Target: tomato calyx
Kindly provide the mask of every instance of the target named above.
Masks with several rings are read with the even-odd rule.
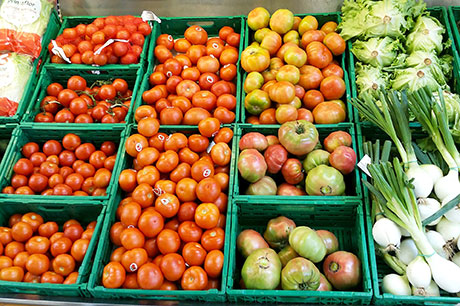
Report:
[[[336,262],[331,262],[328,267],[329,271],[330,271],[334,273],[338,272],[340,269],[340,265]]]
[[[270,261],[268,257],[268,254],[264,254],[266,255],[260,257],[257,259],[258,265],[260,269],[269,269],[270,267]]]
[[[320,187],[320,191],[323,195],[327,195],[331,193],[333,189],[331,186],[328,185]]]
[[[305,131],[305,127],[301,124],[297,122],[295,132],[300,135],[301,133],[302,135]]]

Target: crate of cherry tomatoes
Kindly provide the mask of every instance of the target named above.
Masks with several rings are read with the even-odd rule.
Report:
[[[124,16],[108,16],[104,17],[96,16],[74,16],[64,17],[63,23],[56,39],[52,41],[48,44],[49,58],[46,63],[46,67],[65,68],[69,63],[75,68],[86,68],[90,65],[103,66],[109,67],[116,64],[119,69],[130,68],[138,68],[144,65],[146,60],[151,33],[152,29],[150,24],[137,17],[128,15]]]
[[[129,71],[116,69],[106,69],[102,67],[96,70],[56,69],[51,70],[43,69],[32,99],[21,122],[50,123],[61,123],[68,127],[67,123],[98,123],[113,124],[118,127],[124,125],[131,120],[134,100],[143,75],[143,68]]]
[[[242,94],[241,122],[253,124],[282,124],[288,121],[303,119],[318,124],[335,124],[343,122],[352,122],[353,118],[352,106],[348,102],[351,96],[348,74],[345,57],[347,47],[345,41],[335,32],[340,19],[340,12],[295,15],[287,9],[282,9],[272,12],[258,6],[247,15],[246,22],[245,49],[241,55],[241,66],[244,70]]]
[[[13,138],[8,146],[0,175],[0,201],[10,201],[18,203],[23,203],[35,200],[56,203],[101,203],[106,204],[110,196],[116,189],[117,176],[111,174],[116,172],[119,163],[117,157],[122,150],[120,143],[124,132],[124,128],[107,127],[103,125],[96,130],[91,127],[77,126],[70,131],[65,127],[50,127],[25,124],[18,127],[13,133]]]
[[[50,203],[45,203],[38,201],[28,201],[19,205],[15,203],[1,202],[0,211],[0,292],[59,296],[83,296],[85,291],[100,233],[102,227],[106,209],[103,205],[74,205]]]
[[[189,125],[196,126],[202,119],[211,117],[216,118],[223,124],[238,122],[241,76],[239,72],[239,55],[242,51],[244,22],[241,16],[232,17],[201,17],[163,18],[161,23],[154,26],[150,47],[149,67],[138,93],[135,109],[143,105],[153,105],[162,125]]]
[[[219,128],[214,137],[198,128],[173,129],[149,125],[145,126],[141,120],[138,126],[131,127],[131,132],[125,143],[122,168],[119,177],[119,189],[110,206],[88,287],[91,294],[98,298],[120,298],[219,301],[225,301],[226,271],[230,248],[229,242],[230,232],[231,198],[229,191],[233,179],[230,175],[234,166],[232,153],[234,149],[233,132],[229,127]],[[155,117],[144,120],[158,121]]]

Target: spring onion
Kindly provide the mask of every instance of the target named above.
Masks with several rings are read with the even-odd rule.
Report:
[[[458,223],[452,222],[447,219],[447,218],[443,217],[436,227],[436,231],[441,234],[445,241],[453,240],[458,238],[460,234],[460,224]]]
[[[434,186],[436,195],[442,202],[446,199],[452,199],[460,193],[460,185],[458,169],[460,166],[460,155],[456,147],[451,133],[449,129],[445,102],[441,89],[439,92],[439,103],[434,99],[430,89],[423,88],[408,95],[409,101],[409,107],[421,125],[431,138],[436,147],[449,167],[449,173],[437,181]]]
[[[417,197],[428,197],[433,188],[433,182],[430,176],[418,163],[412,143],[408,120],[408,103],[406,94],[403,92],[400,94],[395,91],[387,92],[383,90],[380,93],[380,100],[382,104],[382,109],[376,106],[376,102],[368,93],[363,94],[363,100],[357,99],[352,99],[351,104],[359,110],[360,114],[383,130],[393,141],[397,149],[406,168],[406,173],[409,178],[413,179],[412,183],[415,189],[415,193]]]
[[[433,247],[437,254],[438,254],[444,258],[449,259],[450,254],[451,253],[446,251],[446,242],[442,236],[442,235],[435,231],[431,230],[425,233],[425,234],[432,247]]]
[[[409,282],[416,288],[424,288],[428,287],[431,281],[431,271],[429,266],[424,259],[420,256],[416,256],[408,265],[406,271]]]
[[[399,250],[396,252],[396,256],[406,265],[407,265],[418,256],[418,250],[413,239],[409,238],[405,239],[401,242]]]
[[[420,288],[412,287],[412,294],[415,296],[440,296],[439,288],[434,281],[431,281],[429,285],[425,288]]]
[[[387,251],[394,251],[399,246],[401,239],[401,233],[398,227],[394,222],[389,219],[385,218],[381,218],[375,222],[372,230],[372,234],[375,241],[382,247]]]
[[[398,275],[396,274],[387,274],[389,275],[385,275],[382,281],[382,288],[384,293],[389,293],[395,295],[409,295],[411,294],[411,290],[407,277]]]
[[[460,291],[460,267],[454,263],[438,255],[426,237],[424,228],[422,226],[421,220],[413,187],[404,172],[400,163],[399,159],[395,158],[392,163],[388,163],[371,164],[367,166],[373,179],[373,184],[364,182],[371,192],[375,194],[386,217],[407,230],[410,234],[415,243],[420,254],[420,258],[426,260],[429,266],[433,279],[440,288],[450,293],[456,293]],[[426,274],[416,273],[409,278],[409,272],[407,272],[409,280],[417,287],[421,284],[425,286],[426,280]],[[418,262],[417,266],[422,266]],[[420,275],[420,279],[416,278]]]
[[[438,211],[441,207],[441,205],[436,199],[432,198],[419,198],[417,201],[419,211],[420,215],[422,221],[429,217]],[[442,218],[439,218],[434,221],[428,224],[428,225],[433,226],[437,224],[440,220]]]

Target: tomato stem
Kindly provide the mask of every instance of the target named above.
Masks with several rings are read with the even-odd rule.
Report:
[[[340,267],[337,262],[331,262],[329,265],[329,270],[333,272],[337,272],[338,271]]]

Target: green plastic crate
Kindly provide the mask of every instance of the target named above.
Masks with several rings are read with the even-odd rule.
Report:
[[[263,196],[245,195],[244,192],[247,187],[250,184],[242,179],[236,166],[233,174],[235,178],[234,191],[234,198],[240,202],[244,201],[249,202],[253,200],[271,204],[286,202],[293,200],[300,201],[308,201],[339,202],[346,205],[355,203],[357,201],[361,200],[362,194],[358,171],[357,167],[351,174],[344,176],[346,187],[346,196],[310,196],[306,195],[302,196]],[[346,131],[352,136],[353,142],[352,146],[358,156],[358,146],[354,128],[352,123],[341,123],[332,125],[316,125],[319,134],[319,138],[322,145],[324,139],[333,131]],[[255,126],[240,124],[237,133],[237,141],[239,142],[242,136],[250,132],[258,132],[267,135],[278,135],[279,125],[265,125]],[[280,173],[274,177],[276,182],[285,182]],[[240,151],[238,146],[236,153],[236,163],[238,158]]]
[[[65,28],[75,27],[80,24],[88,24],[92,23],[95,19],[99,18],[108,17],[106,16],[67,16],[63,18],[62,25],[57,35],[63,34],[62,33]],[[138,69],[144,66],[147,58],[148,50],[151,34],[145,37],[145,41],[143,46],[143,50],[139,58],[139,62],[136,64],[130,64],[126,65],[120,64],[108,64],[102,67],[107,68],[115,68],[124,70],[127,69]],[[48,69],[64,69],[68,68],[75,69],[88,69],[88,67],[92,67],[91,65],[81,64],[56,64],[50,62],[50,57],[48,57],[45,66]]]
[[[1,124],[0,127],[0,142],[5,144],[7,146],[6,147],[0,146],[0,174],[2,169],[4,168],[3,163],[6,162],[7,158],[7,147],[10,142],[13,137],[13,132],[15,128],[17,128],[18,124],[13,123],[10,123],[6,124]]]
[[[444,7],[432,7],[427,9],[431,16],[437,18],[446,29],[444,36],[443,43],[450,39],[452,43],[452,47],[445,49],[445,53],[449,54],[453,56],[453,73],[452,78],[448,84],[449,84],[453,93],[460,93],[460,62],[454,42],[453,34],[449,25],[449,21],[446,8]],[[354,98],[358,97],[356,82],[355,66],[356,58],[351,51],[352,42],[348,40],[348,53],[350,74],[349,72],[352,96]],[[375,125],[367,121],[362,121],[359,116],[359,112],[354,108],[355,123],[362,123],[363,129],[376,129]],[[409,124],[412,127],[419,127],[421,126],[417,121]]]
[[[395,273],[381,258],[376,256],[375,251],[375,246],[372,234],[373,223],[371,217],[371,205],[370,194],[367,188],[365,186],[363,189],[366,233],[369,253],[369,259],[371,270],[374,295],[373,303],[377,305],[431,305],[454,304],[460,304],[460,297],[456,297],[441,290],[441,297],[399,296],[398,296],[387,293],[382,293],[381,284],[383,278],[386,274]],[[362,147],[363,142],[369,140],[373,142],[377,139],[380,139],[382,144],[382,140],[387,140],[390,138],[382,132],[376,133],[370,130],[361,128],[361,124],[357,124],[357,132],[360,145],[359,158],[360,159],[364,156],[363,145]],[[363,172],[360,173],[362,180],[368,180],[367,175]],[[416,138],[422,136],[421,132],[417,131],[415,135]]]
[[[16,203],[9,203],[2,201],[0,208],[0,224],[3,226],[8,226],[8,220],[11,215],[18,213],[23,214],[29,212],[35,212],[41,215],[45,221],[56,221],[62,231],[62,226],[67,220],[74,219],[78,220],[84,227],[92,221],[98,221],[86,253],[85,257],[78,270],[79,275],[75,284],[66,285],[62,284],[31,283],[17,282],[0,281],[0,293],[10,293],[31,294],[59,296],[81,296],[88,280],[93,260],[93,254],[97,246],[104,219],[106,207],[102,205],[93,205],[89,206],[62,204],[46,203],[22,203],[19,205]]]
[[[37,201],[57,203],[82,204],[96,204],[101,203],[106,204],[111,195],[115,192],[118,178],[115,174],[120,161],[119,157],[124,150],[124,146],[121,141],[124,131],[123,127],[119,128],[106,127],[103,125],[96,129],[92,127],[84,127],[77,126],[71,129],[61,127],[57,127],[51,123],[38,125],[23,124],[16,129],[13,134],[14,138],[10,142],[7,149],[7,159],[4,161],[2,169],[0,169],[0,189],[10,185],[14,165],[16,161],[22,158],[21,149],[25,144],[32,141],[37,143],[41,146],[48,140],[52,139],[61,141],[64,136],[69,133],[73,133],[81,137],[82,143],[88,142],[92,143],[97,147],[101,145],[104,141],[112,141],[118,145],[117,158],[111,178],[109,186],[107,187],[105,196],[53,196],[5,194],[0,193],[0,202],[7,201],[21,203],[33,201]]]
[[[110,229],[116,218],[115,214],[119,203],[123,197],[123,191],[119,187],[109,206],[100,241],[102,241],[98,248],[88,285],[88,290],[91,295],[96,298],[111,299],[133,299],[148,300],[153,299],[175,301],[189,300],[207,302],[224,302],[226,299],[225,291],[227,278],[228,264],[228,259],[232,250],[230,242],[231,230],[231,215],[232,201],[231,194],[228,195],[228,208],[226,216],[225,238],[225,243],[223,251],[225,258],[222,274],[221,288],[204,291],[187,291],[183,290],[167,291],[153,290],[131,289],[109,289],[102,286],[101,282],[102,272],[104,267],[109,261],[111,253],[115,248],[110,241]],[[173,127],[161,127],[159,131],[167,134],[177,132],[183,132],[185,135],[198,133],[198,128],[186,128],[179,126]],[[133,159],[123,151],[121,157],[123,162],[117,173],[117,178],[121,170],[131,168]],[[137,133],[137,127],[132,125],[126,131],[125,140],[131,135]],[[234,136],[231,146],[233,151],[235,150],[236,142]],[[234,163],[233,158],[230,165],[230,173],[232,173]],[[233,185],[233,177],[230,175],[229,187]]]
[[[338,59],[344,72],[343,80],[344,80],[346,87],[346,92],[341,99],[346,105],[347,109],[347,113],[346,118],[344,122],[353,122],[353,109],[351,104],[347,103],[351,97],[351,88],[348,73],[349,75],[347,64],[346,57],[349,47],[347,44],[347,48],[342,55],[338,57],[333,57]],[[340,24],[341,18],[340,12],[332,12],[330,13],[297,14],[293,15],[302,18],[308,15],[314,16],[318,20],[319,28],[325,23],[329,21],[333,21]],[[241,68],[241,72],[243,75],[241,87],[241,100],[237,100],[241,103],[240,111],[241,109],[240,119],[239,123],[246,123],[246,117],[250,116],[247,114],[244,106],[244,102],[246,94],[243,88],[243,85],[248,73]],[[253,42],[253,37],[255,32],[250,29],[246,21],[245,24],[245,31],[244,46],[245,48]],[[245,17],[245,21],[248,19]]]
[[[243,50],[244,28],[244,19],[240,16],[218,16],[214,17],[161,17],[161,24],[156,23],[153,29],[152,36],[149,47],[148,68],[137,95],[134,111],[140,106],[145,104],[142,99],[143,92],[151,88],[148,81],[148,76],[153,72],[157,62],[154,55],[154,51],[156,44],[156,39],[162,34],[170,34],[175,39],[184,37],[184,33],[187,28],[192,25],[201,25],[207,32],[209,37],[218,37],[219,30],[224,26],[229,26],[234,28],[235,32],[241,34],[239,50],[239,55]],[[236,92],[237,105],[235,111],[235,122],[239,122],[240,104],[242,91],[242,84],[241,80],[242,76],[240,71],[240,60],[238,60],[237,65]],[[193,127],[191,126],[184,126],[185,127]]]
[[[455,47],[457,52],[457,56],[459,56],[460,44],[460,28],[459,30],[460,24],[460,6],[451,6],[448,8],[448,12],[451,29],[451,32],[453,36],[455,43]]]
[[[125,120],[128,124],[133,117],[133,108],[134,102],[143,74],[143,68],[127,70],[123,70],[101,67],[99,67],[95,70],[77,70],[72,68],[62,69],[54,69],[50,71],[45,68],[42,72],[30,103],[24,115],[22,122],[33,123],[40,126],[42,123],[34,123],[35,117],[40,111],[40,103],[43,98],[47,96],[46,89],[49,84],[57,82],[67,88],[67,81],[71,76],[78,75],[84,78],[89,86],[94,82],[98,80],[109,80],[117,78],[125,79],[128,83],[129,88],[133,91],[130,107],[125,118]],[[65,123],[54,123],[55,126],[67,127],[73,124]],[[116,127],[124,127],[127,123],[118,123],[114,124],[107,124]],[[100,125],[97,123],[92,123],[90,124],[77,124],[79,125],[94,126],[94,124]]]
[[[298,226],[304,225],[317,229],[328,229],[337,236],[339,243],[339,249],[355,253],[360,258],[362,266],[362,281],[360,286],[352,291],[331,291],[327,292],[307,291],[259,290],[240,289],[240,271],[245,260],[234,248],[231,254],[227,284],[227,294],[230,302],[267,304],[284,303],[331,304],[361,305],[370,303],[372,296],[372,290],[364,225],[362,206],[360,200],[353,206],[343,206],[339,202],[326,205],[321,201],[313,201],[305,203],[293,201],[267,205],[264,201],[253,201],[249,204],[235,201],[233,205],[231,245],[235,246],[238,234],[244,229],[253,229],[263,234],[269,220],[281,215],[291,218]],[[336,216],[334,222],[330,222],[332,216]]]
[[[0,124],[5,123],[16,123],[20,122],[25,111],[28,105],[38,81],[38,77],[42,66],[41,64],[45,61],[48,56],[47,46],[51,39],[55,38],[60,27],[60,22],[58,17],[56,11],[53,10],[48,24],[47,29],[42,38],[42,49],[39,58],[35,59],[33,63],[33,67],[31,75],[25,87],[24,92],[15,115],[8,117],[0,116]]]

